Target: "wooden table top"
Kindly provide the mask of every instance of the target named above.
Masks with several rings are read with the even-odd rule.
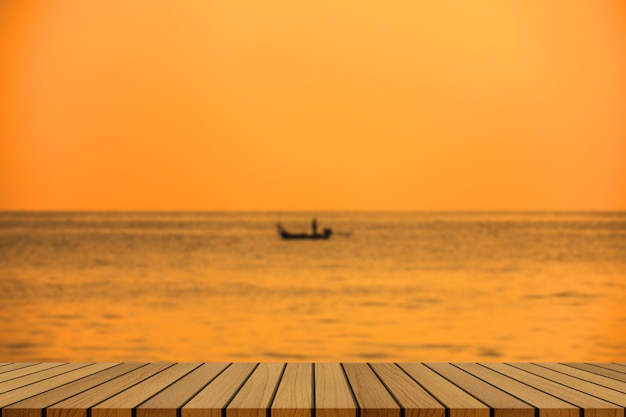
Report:
[[[624,417],[626,402],[626,363],[309,363],[98,363],[0,363],[0,407],[4,417],[393,417]]]

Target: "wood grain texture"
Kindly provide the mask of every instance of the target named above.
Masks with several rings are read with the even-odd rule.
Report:
[[[20,369],[25,368],[38,364],[37,362],[23,362],[21,363],[10,363],[3,365],[0,369],[0,375],[10,371],[12,371]]]
[[[466,372],[449,363],[431,363],[426,365],[485,404],[494,410],[494,417],[534,417],[534,408],[528,404]]]
[[[497,363],[487,363],[483,365],[542,391],[584,409],[585,417],[624,417],[624,409],[601,399],[576,390],[525,371],[509,364]]]
[[[180,363],[163,370],[118,394],[98,404],[91,408],[91,417],[132,417],[132,409],[184,376],[200,365],[200,363]]]
[[[136,408],[137,417],[177,417],[177,410],[185,404],[198,392],[206,386],[229,365],[226,363],[205,363],[159,393],[143,403]]]
[[[341,364],[337,363],[315,363],[315,405],[317,417],[356,417],[356,411],[357,407]]]
[[[37,382],[0,394],[0,407],[5,407],[14,403],[50,390],[110,367],[114,365],[109,363],[98,363],[94,364],[78,363],[64,365],[65,372]]]
[[[116,365],[102,371],[35,396],[19,402],[4,408],[2,417],[42,417],[44,409],[49,406],[62,401],[70,397],[81,393],[133,370],[142,365],[138,363],[127,363]]]
[[[0,376],[6,377],[0,384],[5,391],[0,393],[1,417],[311,417],[450,417],[579,417],[584,413],[584,417],[625,417],[626,395],[626,367],[618,363],[545,363],[369,363],[179,363],[12,363],[0,364]]]
[[[564,365],[574,368],[590,372],[594,374],[599,375],[605,376],[619,381],[626,382],[626,373],[617,371],[606,367],[598,366],[593,364],[577,363],[564,363]]]
[[[626,383],[587,371],[574,368],[564,365],[556,363],[540,363],[539,366],[583,380],[624,393],[626,393]]]
[[[511,365],[547,379],[599,398],[602,398],[609,402],[625,407],[626,405],[626,394],[574,377],[561,373],[537,364],[522,363],[512,363]]]
[[[286,367],[271,408],[272,417],[307,417],[311,416],[311,410],[313,406],[313,365],[310,363],[289,363]]]
[[[527,403],[540,410],[540,417],[578,417],[580,409],[573,405],[557,398],[544,392],[489,369],[479,364],[473,363],[460,363],[455,365],[461,369]]]
[[[227,368],[202,390],[187,403],[182,409],[182,417],[221,417],[221,410],[226,407],[231,399],[235,396],[239,389],[250,375],[257,365],[252,363],[234,363]]]
[[[452,383],[421,363],[400,363],[399,366],[435,398],[447,408],[451,417],[489,417],[491,409]]]
[[[87,417],[87,410],[91,407],[119,393],[132,386],[173,365],[170,363],[149,363],[137,369],[105,383],[95,388],[86,391],[55,404],[47,408],[47,417]]]
[[[397,366],[391,363],[372,363],[370,366],[397,401],[405,411],[405,417],[444,417],[445,413],[445,408],[419,385]]]
[[[267,410],[270,406],[285,368],[286,364],[282,363],[261,363],[242,387],[230,403],[226,411],[226,417],[266,417]]]
[[[72,370],[78,367],[88,365],[87,363],[79,364],[75,363],[71,364],[67,363],[66,364],[58,363],[56,364],[39,364],[29,368],[33,371],[26,374],[11,378],[9,378],[0,384],[0,393],[2,393],[10,390],[28,385]]]
[[[372,370],[366,363],[346,363],[343,366],[350,385],[354,394],[360,410],[361,416],[366,417],[400,417],[400,406]]]
[[[626,373],[626,366],[621,365],[614,363],[590,363],[590,365],[592,365],[603,368],[608,369],[610,369],[620,373]]]

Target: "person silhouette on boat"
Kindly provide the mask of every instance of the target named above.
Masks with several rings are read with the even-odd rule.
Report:
[[[312,227],[312,231],[313,235],[317,235],[317,222],[316,218],[313,218],[311,226]]]

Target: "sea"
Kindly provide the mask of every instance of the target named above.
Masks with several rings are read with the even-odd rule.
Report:
[[[516,361],[626,361],[626,212],[0,212],[0,361]],[[310,232],[312,219],[316,217],[319,229],[332,228],[334,233],[329,240],[282,241],[277,232],[277,222],[290,232]]]

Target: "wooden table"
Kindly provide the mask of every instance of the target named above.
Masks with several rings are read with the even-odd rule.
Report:
[[[0,405],[3,417],[334,417],[616,417],[623,417],[626,405],[626,363],[286,363],[0,363]]]

